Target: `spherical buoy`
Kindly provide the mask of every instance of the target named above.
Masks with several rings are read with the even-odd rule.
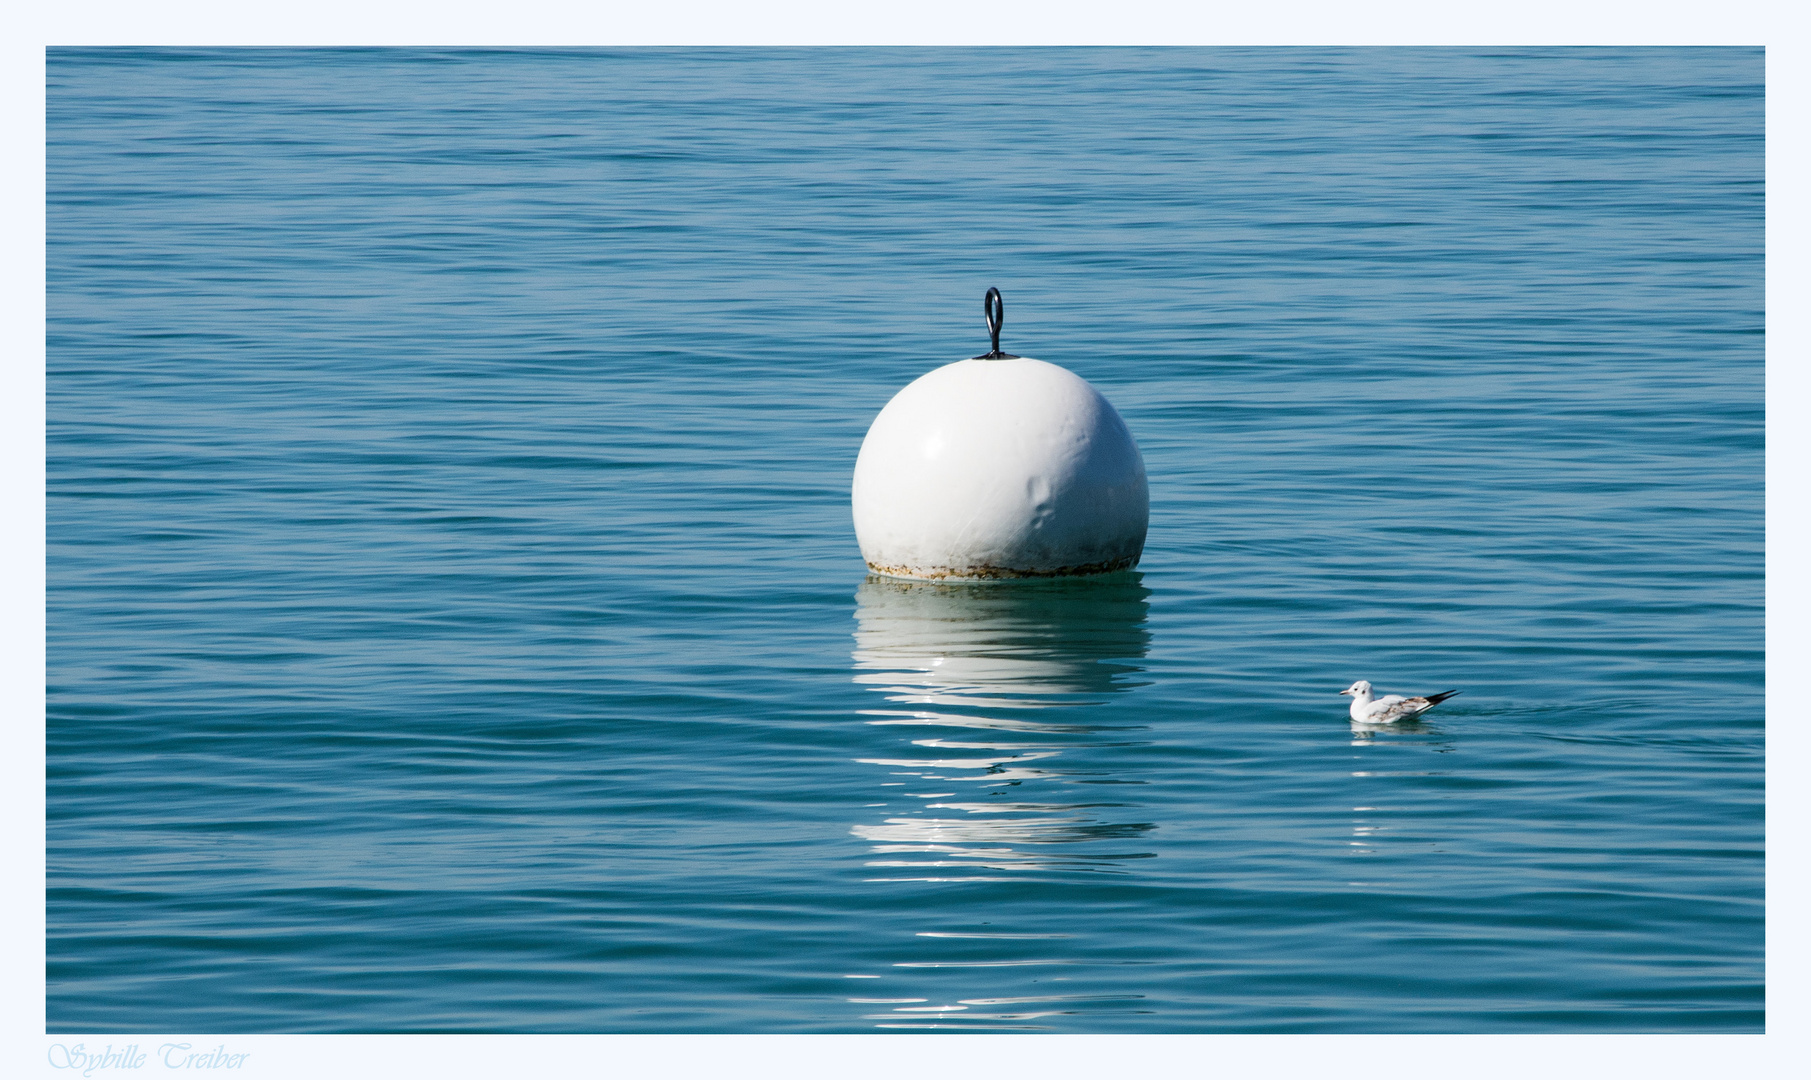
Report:
[[[874,420],[861,446],[852,486],[854,524],[862,554],[871,571],[894,577],[951,580],[983,580],[1091,575],[1133,568],[1142,554],[1149,517],[1148,485],[1141,454],[1118,412],[1092,385],[1060,366],[999,351],[1003,306],[997,289],[989,289],[984,303],[993,351],[932,370],[899,391]]]

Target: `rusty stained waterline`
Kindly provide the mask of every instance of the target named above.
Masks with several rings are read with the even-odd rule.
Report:
[[[1106,561],[1045,569],[1029,570],[995,566],[941,567],[914,570],[904,566],[891,566],[867,563],[869,571],[894,578],[916,580],[997,580],[1094,576],[1132,568],[1139,562],[1139,554]]]

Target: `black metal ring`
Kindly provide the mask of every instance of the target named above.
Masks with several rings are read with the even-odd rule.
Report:
[[[990,287],[984,297],[984,312],[991,340],[991,352],[972,359],[1010,359],[1019,357],[1001,352],[999,340],[1003,322],[1004,308],[1002,296],[997,288]]]

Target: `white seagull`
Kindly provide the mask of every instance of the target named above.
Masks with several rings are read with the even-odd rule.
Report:
[[[1352,721],[1366,723],[1389,723],[1417,717],[1439,703],[1459,693],[1455,690],[1422,697],[1405,697],[1394,695],[1373,699],[1372,686],[1368,681],[1358,680],[1340,694],[1353,696],[1349,711]]]

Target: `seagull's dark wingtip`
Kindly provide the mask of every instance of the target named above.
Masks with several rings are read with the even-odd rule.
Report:
[[[1457,695],[1463,691],[1451,690],[1437,694],[1428,696],[1427,699],[1430,708],[1449,698]]]

